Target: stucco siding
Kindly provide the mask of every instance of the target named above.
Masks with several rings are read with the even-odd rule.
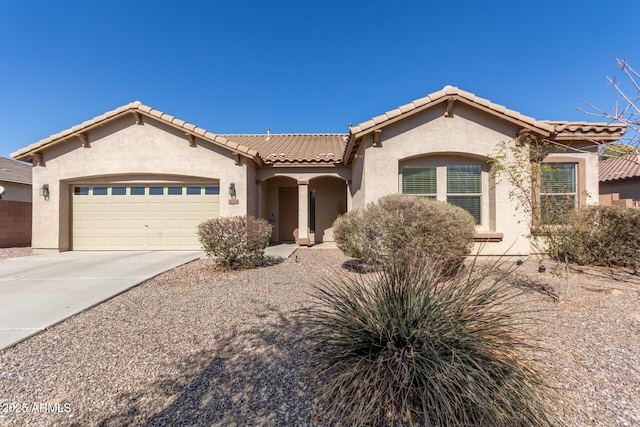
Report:
[[[142,124],[136,124],[132,116],[126,116],[88,133],[88,147],[83,147],[80,139],[74,138],[45,150],[43,154],[44,166],[36,166],[33,170],[34,204],[33,247],[37,249],[70,250],[71,184],[83,182],[106,182],[122,180],[170,182],[219,180],[220,188],[220,216],[246,215],[248,203],[255,192],[253,184],[250,190],[247,185],[248,164],[243,158],[238,166],[230,152],[197,139],[196,147],[190,146],[187,137],[175,129],[150,119],[144,119]],[[228,187],[231,182],[235,183],[238,204],[228,204]],[[50,195],[47,201],[36,192],[44,183],[49,185]]]
[[[522,209],[516,210],[517,202],[509,197],[509,186],[504,179],[492,180],[487,161],[495,152],[497,144],[504,142],[512,143],[518,129],[516,125],[462,104],[456,104],[451,117],[445,117],[443,108],[436,107],[389,126],[383,129],[378,147],[373,146],[373,139],[365,141],[365,149],[363,174],[367,178],[362,180],[365,185],[365,205],[387,195],[401,192],[401,164],[428,158],[440,163],[457,159],[459,163],[474,162],[483,165],[483,211],[485,218],[477,228],[479,232],[494,232],[503,233],[503,241],[479,244],[475,248],[483,254],[529,254],[529,244],[525,237],[528,233],[529,223],[521,213]]]

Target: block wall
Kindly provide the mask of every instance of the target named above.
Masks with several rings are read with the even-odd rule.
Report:
[[[22,247],[31,245],[32,223],[32,202],[25,202],[5,200],[0,200],[0,247]]]

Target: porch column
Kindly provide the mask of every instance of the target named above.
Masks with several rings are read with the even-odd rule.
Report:
[[[298,199],[299,205],[298,210],[299,214],[298,217],[298,234],[297,243],[302,246],[309,246],[309,215],[308,211],[309,205],[309,181],[298,181]]]
[[[256,185],[255,194],[256,194],[255,199],[255,216],[258,218],[264,218],[264,215],[262,203],[262,183],[259,179],[255,181]]]
[[[351,180],[346,180],[346,202],[347,206],[346,207],[346,211],[348,212],[352,210],[352,206],[353,200],[352,202],[351,184],[352,184]]]

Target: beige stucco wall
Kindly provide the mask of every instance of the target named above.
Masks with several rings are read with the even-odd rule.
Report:
[[[309,189],[316,191],[315,237],[315,243],[321,243],[325,241],[333,241],[333,237],[332,226],[337,217],[345,213],[347,209],[346,181],[331,177],[321,177],[310,181]]]
[[[279,189],[283,187],[295,188],[300,187],[300,183],[305,183],[307,191],[316,190],[316,224],[315,243],[320,243],[326,239],[332,240],[331,227],[340,210],[345,211],[347,207],[347,183],[351,175],[350,169],[345,167],[310,167],[306,168],[298,167],[267,167],[256,171],[257,176],[260,183],[256,188],[260,188],[262,192],[259,196],[261,208],[260,216],[266,219],[270,218],[272,214],[276,221],[272,223],[273,229],[271,241],[276,243],[279,239],[280,231],[279,227],[281,215],[279,200]],[[299,206],[299,215],[308,215],[307,204],[303,203]]]
[[[220,216],[247,214],[249,204],[255,201],[255,180],[247,186],[247,176],[254,174],[254,166],[243,157],[237,166],[231,152],[201,140],[196,140],[196,146],[192,148],[183,132],[149,118],[144,118],[141,124],[136,124],[131,114],[88,132],[89,147],[83,147],[79,139],[73,138],[43,151],[44,166],[36,166],[33,170],[33,249],[70,250],[71,184],[86,182],[107,182],[118,180],[147,182],[151,180],[161,182],[185,181],[200,182],[213,179],[220,179]],[[229,194],[228,189],[231,182],[235,183],[239,204],[228,204]],[[38,189],[45,183],[49,185],[50,195],[48,201],[38,195]]]
[[[353,200],[354,208],[364,208],[366,204],[386,195],[399,193],[401,189],[400,165],[426,155],[445,160],[455,158],[484,162],[495,152],[496,145],[502,142],[512,143],[519,129],[516,125],[460,103],[454,105],[452,117],[444,117],[444,106],[437,106],[384,128],[381,135],[379,147],[372,147],[372,139],[365,140],[364,164],[362,170],[362,188],[354,194]],[[505,254],[516,255],[529,253],[530,247],[526,237],[529,231],[529,219],[517,208],[517,201],[511,200],[506,180],[499,178],[494,183],[485,167],[483,188],[483,204],[488,211],[489,216],[477,230],[503,233],[502,242],[483,243],[476,246],[476,250],[482,254]],[[358,181],[354,174],[353,182]]]
[[[24,202],[32,202],[32,186],[27,184],[22,184],[11,182],[4,181],[0,181],[0,186],[4,187],[5,191],[1,198],[3,200],[8,200]]]

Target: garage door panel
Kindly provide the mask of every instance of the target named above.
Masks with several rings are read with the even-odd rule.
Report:
[[[128,206],[126,203],[122,202],[115,202],[110,204],[110,211],[113,213],[124,213],[128,211]]]
[[[73,189],[72,224],[73,250],[108,249],[200,249],[201,245],[197,236],[197,227],[202,221],[219,216],[219,195],[206,194],[203,189],[210,184],[201,184],[198,196],[197,186],[190,184],[181,186],[182,190],[178,192],[179,184],[154,184],[118,185],[117,194],[112,194],[113,187],[108,184],[100,184],[92,186],[83,186],[79,190]],[[103,195],[105,185],[111,189]],[[98,186],[97,195],[92,191]]]
[[[167,212],[177,213],[181,213],[185,211],[185,202],[168,202],[167,205]]]

